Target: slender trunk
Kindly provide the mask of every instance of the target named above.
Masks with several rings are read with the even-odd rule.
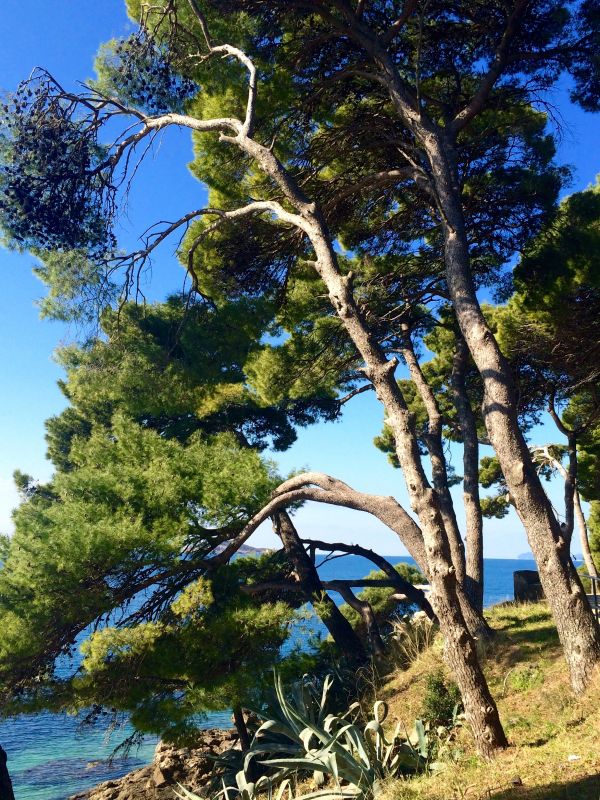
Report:
[[[468,362],[468,349],[462,336],[457,332],[457,344],[453,361],[452,382],[453,395],[463,442],[463,496],[466,524],[466,575],[465,586],[468,597],[476,610],[482,611],[483,607],[484,575],[483,570],[483,520],[481,509],[479,491],[479,444],[476,419],[466,389],[466,374]]]
[[[428,433],[425,438],[431,461],[433,486],[439,497],[440,507],[449,542],[452,561],[455,568],[458,587],[458,597],[466,623],[472,635],[478,637],[489,637],[492,632],[483,616],[483,598],[474,602],[468,591],[464,544],[460,533],[450,492],[446,461],[443,450],[442,433],[442,418],[437,400],[422,371],[417,359],[407,326],[403,326],[405,342],[401,352],[405,359],[412,379],[423,402],[428,416]]]
[[[286,554],[293,566],[306,597],[318,611],[319,616],[342,654],[351,661],[364,661],[367,657],[363,644],[351,625],[325,590],[312,560],[307,553],[287,511],[278,511],[273,517],[276,532],[281,540]]]
[[[589,575],[598,579],[598,574],[589,543],[589,539],[587,525],[581,504],[581,498],[578,490],[576,489],[574,495],[575,516],[579,530],[582,553],[585,565]]]
[[[405,359],[412,380],[415,385],[425,407],[428,419],[428,432],[424,438],[429,453],[431,464],[433,486],[439,497],[440,507],[447,533],[458,584],[464,584],[465,574],[465,551],[449,489],[447,467],[442,443],[443,423],[437,400],[422,371],[414,350],[408,326],[402,325],[404,344],[400,351]]]
[[[236,704],[233,708],[233,713],[234,723],[239,737],[241,750],[245,752],[250,749],[251,741],[247,727],[242,707]]]
[[[0,745],[0,800],[15,800],[12,784],[7,765],[8,758],[6,753]]]
[[[376,618],[371,605],[366,601],[362,600],[356,596],[350,587],[346,586],[339,586],[338,590],[345,602],[352,608],[358,612],[362,619],[371,651],[375,657],[381,657],[385,651],[385,647]]]
[[[565,522],[562,528],[562,533],[566,543],[569,553],[574,528],[575,516],[575,498],[578,468],[577,443],[577,434],[573,431],[568,431],[563,425],[563,431],[565,431],[568,441],[568,467],[564,476],[565,480],[564,488],[565,516]]]
[[[449,144],[441,142],[441,134],[424,138],[435,184],[444,237],[447,282],[459,325],[484,384],[483,415],[490,440],[495,450],[518,513],[528,535],[528,541],[537,563],[545,595],[550,605],[569,667],[573,689],[579,692],[584,689],[600,659],[600,629],[588,602],[579,577],[573,566],[558,522],[542,486],[518,423],[516,398],[509,366],[502,354],[480,308],[471,276],[468,246],[458,185],[448,158]]]

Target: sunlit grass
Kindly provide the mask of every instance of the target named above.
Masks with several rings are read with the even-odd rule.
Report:
[[[497,700],[499,709],[511,746],[491,763],[484,762],[476,755],[467,727],[461,730],[458,739],[459,754],[454,763],[448,763],[442,773],[387,785],[384,800],[500,800],[600,800],[600,675],[596,677],[584,696],[575,696],[571,690],[557,635],[546,605],[541,603],[526,605],[503,604],[488,611],[487,616],[496,633],[493,641],[479,647],[490,687]],[[391,704],[391,712],[408,724],[420,713],[427,673],[444,666],[440,637],[407,671],[395,674],[385,687],[384,694]]]

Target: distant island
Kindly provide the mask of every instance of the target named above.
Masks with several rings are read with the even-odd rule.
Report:
[[[267,552],[268,548],[263,548],[251,546],[251,545],[244,544],[240,546],[237,552],[243,555],[260,554]]]

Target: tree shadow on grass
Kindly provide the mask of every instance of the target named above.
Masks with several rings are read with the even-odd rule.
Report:
[[[493,791],[488,795],[484,795],[481,800],[519,800],[600,800],[600,775],[584,777],[574,781],[553,783],[546,786],[529,787],[525,786],[516,786],[499,792]]]
[[[542,650],[547,652],[549,648],[559,648],[559,642],[556,627],[547,625],[531,626],[523,630],[512,630],[508,633],[500,632],[490,647],[487,655],[493,657],[496,662],[506,667],[511,667],[517,664],[538,661]]]

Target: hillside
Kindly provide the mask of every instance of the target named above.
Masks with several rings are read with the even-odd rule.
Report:
[[[545,603],[526,605],[503,604],[490,610],[487,615],[497,635],[493,643],[487,646],[482,654],[490,687],[497,700],[501,716],[511,744],[508,750],[491,763],[482,762],[475,754],[466,727],[458,730],[454,756],[440,774],[388,785],[385,800],[518,800],[597,800],[600,796],[600,674],[584,697],[575,697],[570,688],[555,629]],[[406,672],[399,672],[388,681],[380,695],[389,702],[391,715],[403,721],[408,730],[421,712],[427,674],[444,667],[439,637],[431,648],[421,655]]]

